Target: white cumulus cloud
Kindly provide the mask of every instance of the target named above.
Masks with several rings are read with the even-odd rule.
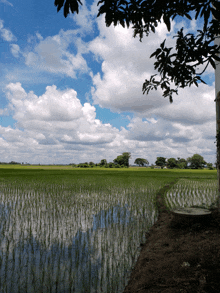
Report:
[[[45,71],[57,74],[64,74],[73,78],[76,78],[76,71],[83,72],[87,72],[88,70],[87,64],[85,60],[80,52],[73,54],[68,51],[68,47],[70,42],[71,36],[65,33],[61,30],[59,34],[52,37],[48,37],[44,39],[38,34],[37,37],[39,41],[32,50],[28,49],[23,54],[25,58],[25,64],[28,66],[39,69]],[[72,35],[74,38],[74,33]]]
[[[44,154],[48,152],[56,153],[56,158],[62,156],[62,161],[69,152],[70,154],[78,149],[80,152],[76,158],[78,160],[83,156],[82,152],[83,148],[87,149],[88,154],[100,148],[100,154],[106,145],[108,150],[108,144],[115,140],[120,131],[109,124],[104,124],[98,119],[96,119],[96,111],[95,107],[86,102],[83,106],[77,96],[76,90],[71,89],[67,89],[63,91],[58,90],[55,86],[47,86],[45,93],[41,96],[36,96],[32,91],[26,92],[20,83],[9,83],[6,88],[6,95],[9,102],[9,107],[13,112],[13,117],[16,121],[16,128],[8,127],[7,128],[1,127],[0,135],[7,143],[14,143],[9,153],[13,153],[17,147],[17,153],[25,152],[27,157],[31,157],[36,162],[41,154],[44,158]],[[96,146],[91,150],[92,144]]]
[[[9,42],[16,41],[17,39],[9,29],[4,28],[3,22],[4,21],[0,19],[0,32],[1,36],[3,39],[4,40]]]
[[[11,52],[14,57],[18,58],[20,54],[20,49],[19,45],[15,44],[11,44],[10,46],[11,48]]]

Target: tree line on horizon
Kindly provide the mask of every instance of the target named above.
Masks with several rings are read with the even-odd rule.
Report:
[[[209,170],[213,170],[214,168],[213,164],[211,163],[207,163],[202,156],[198,154],[194,154],[193,156],[186,159],[178,157],[177,159],[173,158],[166,159],[165,157],[157,157],[157,160],[155,161],[155,165],[151,164],[151,165],[152,170],[155,166],[161,167],[161,169],[165,168],[172,169],[203,169],[206,165]],[[77,164],[70,164],[74,167],[78,167],[85,168],[100,166],[98,167],[113,168],[128,168],[129,166],[129,159],[132,155],[128,152],[124,152],[111,162],[108,163],[106,159],[102,159],[99,163],[88,162]],[[141,158],[136,158],[134,162],[134,164],[138,165],[140,167],[149,167],[149,162],[147,159]]]
[[[118,156],[111,162],[107,163],[107,161],[106,159],[102,159],[100,162],[100,163],[88,162],[77,164],[70,164],[74,167],[88,168],[90,167],[92,168],[97,166],[101,167],[110,168],[128,168],[129,166],[129,158],[131,157],[131,153],[129,152],[125,152]]]
[[[178,157],[177,159],[173,158],[166,159],[165,157],[158,157],[154,164],[149,165],[149,160],[142,158],[136,158],[134,163],[140,167],[149,167],[153,169],[155,167],[161,167],[161,169],[165,168],[172,169],[203,169],[206,165],[209,170],[214,170],[216,167],[216,162],[214,167],[212,163],[207,163],[202,156],[198,154],[194,154],[193,156],[186,159]],[[72,163],[68,164],[76,168],[91,168],[95,167],[116,168],[129,168],[129,160],[131,157],[131,152],[125,152],[121,155],[117,156],[113,161],[108,163],[106,159],[102,159],[99,163],[90,162],[80,163],[78,164]],[[18,162],[12,161],[8,163],[4,162],[0,162],[0,164],[24,164]],[[30,165],[28,162],[24,165]]]
[[[181,169],[203,169],[206,165],[208,169],[213,170],[214,168],[212,163],[210,163],[206,162],[202,156],[198,154],[195,154],[191,157],[186,158],[188,159],[180,158],[178,157],[177,159],[173,158],[169,158],[167,161],[165,157],[157,157],[157,159],[155,162],[156,166],[160,166],[162,169],[166,167],[167,168],[172,169],[176,168]]]

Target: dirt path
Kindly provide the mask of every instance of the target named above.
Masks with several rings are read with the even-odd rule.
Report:
[[[170,186],[176,183],[175,181],[166,186],[158,192],[156,199],[159,212],[158,220],[146,235],[146,243],[142,245],[140,255],[130,277],[128,284],[125,289],[124,293],[162,292],[166,293],[177,292],[205,292],[209,293],[216,292],[220,293],[220,217],[217,210],[213,211],[212,216],[209,221],[204,222],[180,223],[175,222],[164,204],[164,199],[163,195]]]

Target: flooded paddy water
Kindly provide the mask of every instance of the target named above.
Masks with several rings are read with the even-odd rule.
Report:
[[[74,186],[68,186],[68,192],[63,185],[40,186],[42,190],[38,191],[30,186],[25,185],[25,190],[18,185],[13,187],[2,183],[0,191],[0,225],[1,229],[0,244],[0,292],[7,292],[122,292],[131,269],[138,257],[140,244],[144,240],[146,227],[151,227],[157,216],[154,206],[154,197],[156,189],[152,184],[138,190],[138,187],[128,189],[112,188],[111,192],[103,190],[85,190],[80,193],[74,192]]]

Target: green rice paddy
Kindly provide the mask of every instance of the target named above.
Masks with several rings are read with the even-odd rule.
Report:
[[[157,219],[157,211],[155,207],[155,197],[158,190],[175,179],[180,178],[166,194],[166,204],[171,208],[178,206],[201,205],[209,206],[215,202],[217,197],[217,172],[201,170],[155,170],[139,168],[119,169],[84,169],[63,170],[45,166],[32,167],[13,166],[9,168],[0,168],[0,292],[115,292],[123,292],[131,271],[139,255],[140,249],[140,243],[145,241],[145,234]]]
[[[165,200],[166,198],[166,205],[171,209],[181,207],[186,207],[195,206],[207,208],[213,207],[217,199],[217,180],[195,180],[183,179],[179,179],[178,183],[173,186],[166,195]]]

